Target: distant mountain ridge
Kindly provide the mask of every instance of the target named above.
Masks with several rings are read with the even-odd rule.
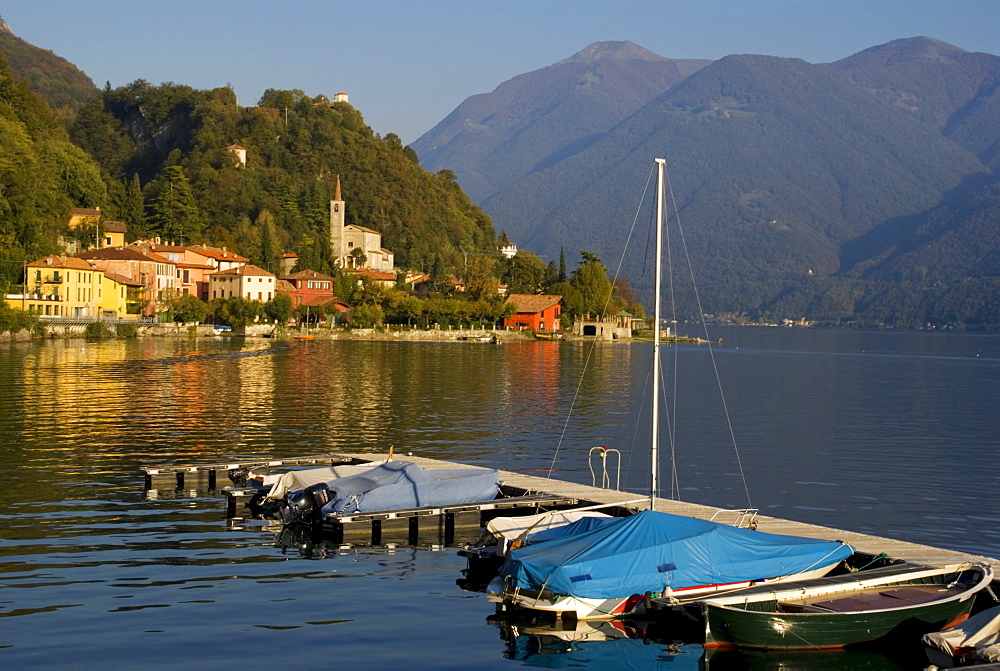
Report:
[[[470,197],[479,202],[508,187],[519,177],[541,170],[578,151],[661,93],[711,61],[671,61],[630,42],[600,42],[592,45],[572,56],[546,68],[521,75],[501,84],[492,93],[469,97],[451,114],[412,145],[426,167],[433,171],[446,167],[454,172]]]
[[[970,323],[989,313],[999,294],[986,291],[1000,264],[978,263],[979,289],[962,298],[963,310],[945,309],[960,279],[947,269],[969,266],[951,241],[970,238],[959,231],[974,224],[979,232],[994,213],[1000,145],[1000,57],[971,53],[931,38],[909,38],[874,47],[834,63],[814,65],[801,60],[750,55],[730,56],[656,81],[662,90],[632,112],[603,110],[592,123],[586,106],[575,107],[590,135],[574,138],[566,120],[575,118],[569,102],[554,115],[555,104],[513,107],[500,90],[518,81],[522,100],[540,102],[549,91],[533,89],[547,69],[516,77],[486,96],[474,96],[414,145],[426,167],[453,169],[461,182],[504,170],[505,178],[490,178],[497,192],[477,200],[512,240],[548,259],[556,258],[560,249],[594,251],[614,268],[654,156],[666,157],[687,240],[700,273],[709,277],[702,294],[708,310],[770,318],[797,317],[913,324],[964,315]],[[549,132],[547,147],[537,140],[529,147],[508,138],[489,147],[483,138],[507,138],[493,118],[482,118],[473,133],[455,125],[468,117],[473,99],[478,107],[506,111],[503,129],[520,125]],[[618,58],[618,50],[600,42],[565,61],[585,61],[592,72],[602,72],[602,58]],[[920,299],[903,301],[898,293],[900,266],[920,258],[922,280],[908,289]],[[651,284],[641,252],[626,257],[622,272],[642,291]],[[671,63],[630,44],[630,67],[636,67],[638,54],[662,68]],[[420,152],[450,130],[446,151]],[[975,247],[987,259],[996,259],[994,248]],[[886,301],[891,301],[908,307],[895,311]]]
[[[8,62],[13,73],[20,78],[28,81],[32,88],[55,109],[64,108],[75,110],[98,96],[100,92],[91,79],[74,65],[50,51],[36,47],[17,37],[7,23],[0,17],[0,51]]]

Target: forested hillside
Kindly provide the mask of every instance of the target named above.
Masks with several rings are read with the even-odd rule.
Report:
[[[310,97],[301,91],[268,90],[255,107],[242,108],[229,88],[202,91],[175,84],[151,85],[141,80],[121,88],[103,91],[101,97],[81,109],[71,129],[72,138],[92,155],[113,179],[108,216],[125,218],[136,234],[157,235],[188,243],[201,242],[224,246],[258,259],[262,220],[273,221],[280,249],[299,253],[313,269],[322,270],[320,240],[329,235],[329,205],[339,176],[347,209],[347,222],[378,230],[401,267],[427,270],[440,254],[446,265],[457,266],[463,245],[467,250],[491,248],[495,239],[490,219],[468,199],[449,173],[431,174],[419,167],[415,154],[393,134],[377,138],[354,107],[344,102],[332,103],[323,96]],[[171,201],[177,189],[191,194],[189,213],[179,221],[168,218],[179,210]],[[143,222],[127,213],[139,211],[134,200],[140,190],[149,215]],[[240,164],[230,146],[246,148],[246,166]]]
[[[107,199],[107,191],[99,166],[82,150],[70,141],[65,128],[44,100],[32,90],[27,82],[14,77],[5,59],[0,54],[0,98],[6,104],[0,104],[0,285],[21,281],[23,263],[54,251],[58,235],[65,229],[71,208],[98,205]]]
[[[20,79],[27,80],[33,90],[46,100],[51,107],[57,110],[75,110],[99,94],[99,90],[88,76],[71,63],[49,51],[38,48],[15,36],[8,25],[0,18],[0,54],[4,55],[14,75]]]

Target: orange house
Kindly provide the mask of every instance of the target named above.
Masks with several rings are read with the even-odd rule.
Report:
[[[504,328],[512,328],[516,330],[552,331],[561,330],[560,318],[562,297],[558,295],[540,295],[512,294],[506,299],[506,303],[514,304],[516,311],[512,316],[504,318],[503,324]]]

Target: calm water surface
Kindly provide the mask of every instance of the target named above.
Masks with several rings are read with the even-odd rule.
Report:
[[[228,530],[221,497],[210,494],[147,501],[138,466],[344,451],[400,452],[541,474],[590,484],[587,451],[598,444],[622,450],[622,488],[643,493],[648,488],[648,411],[643,404],[651,346],[531,342],[511,344],[142,339],[118,342],[57,341],[0,346],[0,538],[0,664],[8,668],[86,666],[217,668],[221,664],[396,665],[414,668],[616,667],[673,669],[817,666],[817,658],[703,658],[701,647],[657,638],[656,643],[591,632],[574,642],[486,623],[494,608],[479,594],[458,587],[464,562],[453,550],[279,547],[274,532],[259,524]],[[721,507],[758,506],[764,513],[1000,557],[1000,337],[979,335],[734,328],[712,330],[720,345],[666,348],[665,359],[678,372],[673,444],[664,441],[663,494]],[[839,655],[823,666],[893,666],[883,657]],[[725,399],[723,406],[713,370],[714,358]]]

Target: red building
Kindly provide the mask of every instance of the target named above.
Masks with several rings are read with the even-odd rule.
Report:
[[[289,295],[292,300],[293,307],[308,304],[312,305],[326,303],[334,298],[334,278],[324,275],[312,270],[305,270],[280,278],[291,286],[280,285],[278,291]]]
[[[511,294],[505,302],[515,305],[516,311],[512,316],[504,318],[503,327],[518,330],[551,331],[557,331],[561,329],[560,317],[562,296],[556,295],[541,295]]]

